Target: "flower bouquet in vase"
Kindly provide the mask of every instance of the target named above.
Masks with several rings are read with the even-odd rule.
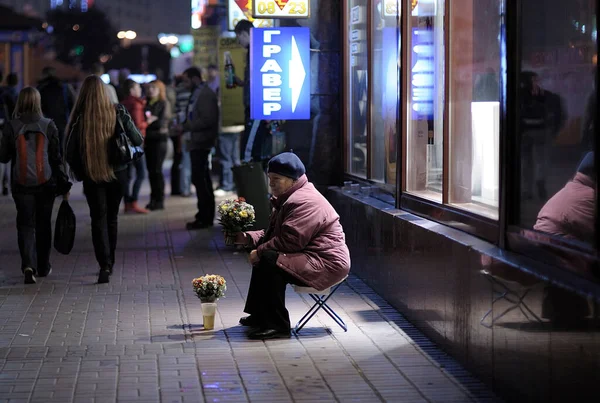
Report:
[[[212,274],[210,275],[206,275],[198,278],[194,278],[192,282],[194,291],[201,302],[203,317],[203,322],[205,330],[214,329],[214,320],[216,312],[216,302],[220,297],[224,297],[225,292],[227,288],[225,279],[221,276]]]
[[[225,235],[225,245],[234,245],[235,241],[235,234],[247,230],[255,221],[255,214],[254,207],[246,202],[244,198],[241,197],[237,199],[228,199],[221,202],[218,206],[218,212],[220,216],[219,220],[223,228]]]

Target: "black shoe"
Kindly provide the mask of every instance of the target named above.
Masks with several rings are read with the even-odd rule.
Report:
[[[240,318],[239,323],[239,324],[243,326],[254,327],[258,327],[260,324],[258,318],[257,318],[253,316],[248,316]]]
[[[107,269],[101,269],[99,273],[98,280],[98,284],[100,284],[109,283],[110,275],[110,269],[106,268]]]
[[[146,204],[146,209],[153,211],[160,210],[164,210],[164,203],[162,202],[150,202],[147,206]]]
[[[291,334],[290,330],[284,331],[273,329],[268,329],[264,330],[260,330],[249,334],[248,338],[252,340],[261,340],[281,338],[290,338]]]
[[[38,277],[46,277],[52,273],[52,267],[50,267],[47,272],[43,273],[42,273],[38,271]]]
[[[211,222],[210,224],[201,222],[199,221],[194,221],[186,224],[186,229],[188,230],[192,230],[205,229],[213,226],[213,224]]]
[[[31,268],[25,268],[23,274],[24,272],[24,284],[35,284],[36,282],[36,280],[34,274],[34,270]]]

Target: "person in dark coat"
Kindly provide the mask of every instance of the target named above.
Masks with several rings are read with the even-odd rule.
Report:
[[[215,211],[215,199],[209,165],[209,157],[211,150],[216,144],[219,132],[219,109],[216,95],[202,80],[200,71],[193,66],[183,73],[183,79],[187,86],[192,92],[187,119],[180,130],[191,133],[188,147],[190,152],[192,181],[196,189],[198,210],[193,221],[186,224],[187,230],[196,230],[213,226]]]
[[[240,324],[258,328],[249,334],[250,339],[264,339],[290,337],[290,323],[289,314],[285,306],[285,288],[289,283],[323,290],[339,282],[348,275],[350,268],[350,255],[345,240],[345,235],[339,220],[339,216],[331,205],[306,178],[304,164],[295,154],[287,152],[274,157],[268,163],[269,185],[273,196],[271,200],[273,208],[267,230],[253,231],[236,234],[236,243],[246,245],[252,248],[249,258],[253,268],[248,295],[244,311],[251,315],[240,319]]]
[[[64,136],[66,127],[69,119],[70,113],[74,105],[74,91],[71,86],[63,82],[56,77],[56,70],[52,67],[45,67],[42,71],[43,77],[38,84],[37,88],[41,95],[42,107],[42,111],[45,116],[53,120],[57,127],[61,146],[64,147]]]

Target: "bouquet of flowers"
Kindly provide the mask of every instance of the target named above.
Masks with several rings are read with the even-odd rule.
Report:
[[[219,298],[223,297],[227,288],[225,279],[219,275],[210,274],[192,280],[194,291],[202,302],[214,302]]]
[[[244,231],[250,227],[255,221],[255,214],[254,207],[246,202],[244,198],[241,197],[237,199],[228,199],[221,202],[218,206],[218,212],[220,216],[219,220],[226,235],[225,240],[226,245],[234,245],[235,237],[233,234]]]

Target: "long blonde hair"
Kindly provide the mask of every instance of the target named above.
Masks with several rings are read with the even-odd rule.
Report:
[[[109,139],[114,135],[116,120],[116,110],[109,98],[103,83],[99,77],[91,75],[84,80],[69,120],[67,132],[69,136],[73,135],[71,128],[77,123],[80,134],[80,150],[85,171],[90,180],[96,182],[107,182],[116,178],[113,169],[109,163],[108,148]]]
[[[22,115],[26,113],[36,114],[43,117],[41,106],[41,97],[39,92],[36,88],[30,87],[25,87],[20,91],[15,108],[13,112],[13,118],[18,119]]]

